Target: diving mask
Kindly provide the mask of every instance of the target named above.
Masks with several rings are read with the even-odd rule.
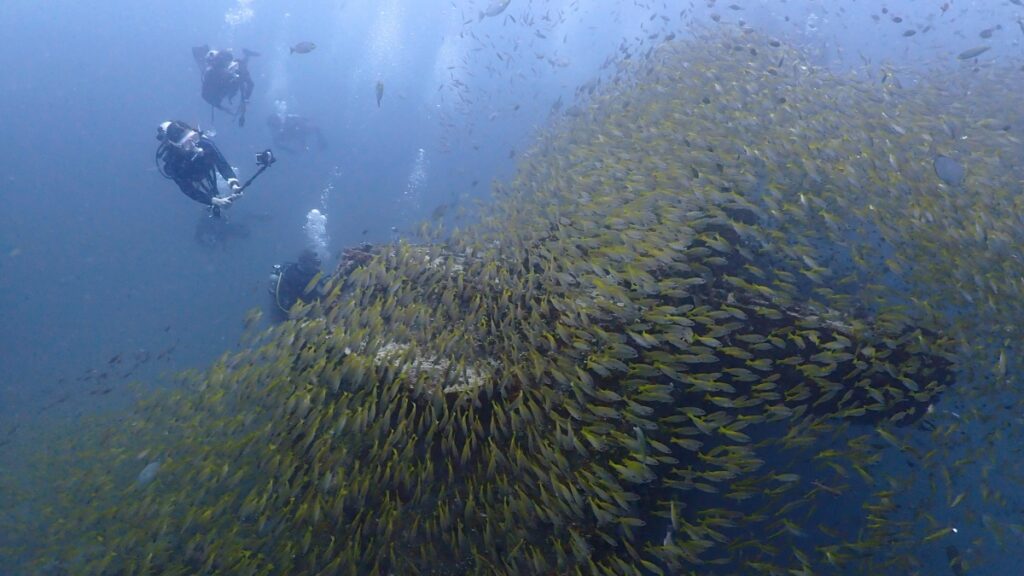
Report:
[[[199,145],[200,136],[199,133],[193,130],[186,130],[177,141],[171,141],[172,144],[186,153],[200,153],[203,151]]]
[[[181,122],[164,122],[159,126],[158,131],[157,138],[187,152],[193,151],[197,148],[200,137],[200,133]]]

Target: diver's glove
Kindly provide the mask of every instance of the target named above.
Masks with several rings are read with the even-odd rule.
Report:
[[[226,182],[233,192],[237,193],[241,189],[241,185],[237,178],[229,178]]]
[[[235,195],[227,197],[214,197],[211,199],[211,203],[213,206],[218,208],[230,206],[234,199]]]

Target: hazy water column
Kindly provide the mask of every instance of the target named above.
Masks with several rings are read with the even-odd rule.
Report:
[[[280,20],[280,25],[277,29],[277,34],[273,51],[269,56],[269,82],[268,93],[269,99],[273,100],[278,107],[284,105],[285,109],[278,108],[278,113],[283,117],[287,112],[287,101],[291,100],[288,64],[291,54],[289,50],[289,39],[291,35],[291,13],[285,12]]]
[[[421,190],[427,178],[427,170],[429,166],[424,148],[419,148],[417,152],[400,201],[401,205],[399,212],[402,225],[409,225],[420,214],[421,204]]]
[[[232,27],[251,21],[254,15],[254,11],[251,6],[254,0],[237,0],[235,5],[228,9],[224,17],[227,24]]]

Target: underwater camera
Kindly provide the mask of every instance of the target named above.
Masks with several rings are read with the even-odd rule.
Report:
[[[271,150],[267,149],[263,151],[256,154],[256,161],[257,165],[263,168],[271,166],[276,160]]]

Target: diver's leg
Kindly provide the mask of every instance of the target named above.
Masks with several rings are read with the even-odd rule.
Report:
[[[246,71],[243,75],[241,79],[241,93],[243,101],[248,101],[251,97],[255,86],[254,82]]]
[[[245,120],[246,107],[254,89],[254,84],[248,74],[248,72],[243,70],[243,75],[240,80],[239,90],[241,97],[241,101],[238,108],[239,122],[239,126],[244,126]]]

